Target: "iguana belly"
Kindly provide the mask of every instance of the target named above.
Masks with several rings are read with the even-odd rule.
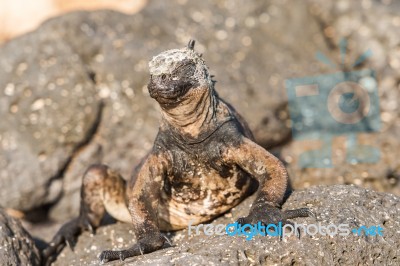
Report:
[[[242,172],[234,172],[230,177],[222,177],[215,171],[206,171],[206,172],[191,176],[191,183],[184,182],[185,184],[176,189],[173,187],[168,191],[163,190],[162,193],[158,211],[160,228],[162,230],[175,230],[187,228],[189,224],[194,225],[208,221],[234,207],[249,194],[249,190],[252,180]]]

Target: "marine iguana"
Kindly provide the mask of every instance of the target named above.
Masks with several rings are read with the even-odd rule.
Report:
[[[63,225],[43,253],[44,260],[50,263],[64,246],[73,242],[82,231],[87,229],[92,230],[98,227],[106,211],[117,220],[132,223],[138,243],[126,250],[117,251],[105,250],[100,255],[101,262],[131,257],[161,249],[167,240],[159,231],[179,230],[187,227],[189,223],[196,224],[208,221],[227,211],[241,202],[244,198],[257,191],[257,196],[247,216],[237,219],[240,224],[262,222],[266,224],[279,222],[290,223],[287,219],[310,216],[310,211],[306,208],[285,211],[280,209],[289,188],[288,174],[282,162],[256,143],[247,124],[234,108],[220,98],[214,88],[215,83],[201,55],[194,51],[195,40],[191,40],[186,48],[169,50],[154,57],[149,63],[150,77],[148,88],[151,97],[155,99],[161,107],[162,120],[153,148],[135,169],[129,182],[125,181],[119,174],[104,165],[93,165],[84,173],[81,190],[81,205],[79,217]]]

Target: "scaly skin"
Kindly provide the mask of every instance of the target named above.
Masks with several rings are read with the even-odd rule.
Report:
[[[204,61],[194,50],[194,41],[190,41],[187,48],[166,51],[153,58],[149,65],[151,76],[148,86],[150,96],[160,104],[162,115],[161,125],[152,150],[137,167],[128,185],[119,175],[103,165],[92,165],[84,175],[81,193],[81,207],[80,216],[62,227],[43,254],[45,260],[50,263],[66,243],[72,243],[83,230],[97,228],[106,211],[118,220],[132,223],[138,243],[126,250],[116,251],[103,251],[99,257],[102,262],[130,257],[151,252],[162,248],[166,239],[159,231],[177,230],[187,227],[191,220],[193,225],[208,221],[229,210],[255,191],[257,195],[247,217],[239,218],[239,223],[290,223],[287,219],[310,216],[307,208],[283,211],[280,207],[289,188],[288,174],[281,161],[255,143],[252,134],[242,117],[228,104],[219,98],[214,88],[215,81],[212,80]]]

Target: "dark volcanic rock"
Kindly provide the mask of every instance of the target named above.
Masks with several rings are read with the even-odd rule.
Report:
[[[25,231],[20,222],[13,218],[12,218],[5,213],[4,209],[0,208],[0,265],[40,265],[41,259],[39,251],[36,247],[34,242],[29,234]]]
[[[201,235],[188,237],[188,230],[179,231],[172,236],[174,247],[167,248],[150,254],[125,260],[124,265],[192,265],[196,263],[203,265],[230,265],[234,264],[245,265],[252,264],[277,265],[396,265],[400,263],[400,239],[399,235],[400,217],[400,199],[394,195],[366,190],[355,186],[337,185],[325,187],[314,187],[304,190],[294,192],[284,206],[285,209],[297,208],[307,206],[316,213],[317,218],[299,218],[294,221],[300,224],[320,223],[324,226],[331,224],[348,224],[351,229],[364,225],[368,227],[373,226],[381,226],[383,230],[383,236],[357,236],[353,234],[342,236],[302,235],[300,239],[293,236],[285,238],[281,241],[276,237],[264,237],[258,236],[247,242],[243,236],[209,236]],[[89,265],[95,265],[99,263],[97,257],[102,250],[126,248],[135,242],[130,225],[124,224],[115,224],[100,228],[95,236],[85,233],[79,238],[74,252],[67,248],[64,249],[54,265],[68,265],[72,264]],[[224,216],[214,220],[212,224],[227,224],[233,222],[239,217],[247,214],[249,206],[255,197],[251,197]],[[121,265],[121,262],[113,262],[106,265]]]
[[[288,162],[294,186],[298,188],[319,184],[352,183],[399,194],[399,162],[397,154],[399,127],[398,101],[399,97],[399,21],[397,17],[398,3],[388,6],[377,1],[341,1],[331,2],[308,0],[309,5],[296,1],[180,1],[151,1],[139,14],[127,15],[110,11],[76,12],[49,20],[36,31],[11,41],[0,48],[0,87],[4,88],[0,93],[0,114],[3,119],[0,125],[0,200],[4,206],[22,210],[29,210],[48,204],[55,204],[50,213],[53,220],[64,221],[78,213],[81,176],[90,164],[102,162],[121,172],[127,179],[132,169],[151,147],[157,130],[159,114],[156,103],[149,97],[146,87],[148,80],[148,61],[162,50],[184,46],[191,37],[197,40],[196,50],[203,53],[212,73],[216,75],[218,93],[237,109],[248,121],[259,143],[268,147],[286,143],[292,137],[284,82],[287,78],[310,76],[334,71],[314,59],[315,52],[321,51],[335,62],[340,62],[338,43],[343,36],[349,39],[348,57],[353,60],[369,47],[375,55],[364,65],[377,71],[382,113],[382,131],[373,135],[361,136],[366,144],[373,144],[381,150],[382,159],[374,165],[344,163],[345,150],[342,139],[333,148],[337,161],[333,169],[301,169],[297,164],[297,157],[309,147],[293,141],[283,149],[282,158]]]
[[[39,32],[34,35],[28,35],[7,44],[0,49],[0,87],[3,88],[0,93],[0,114],[2,118],[0,125],[0,177],[1,187],[0,200],[3,206],[26,210],[54,201],[61,191],[61,183],[57,182],[76,149],[85,142],[95,122],[99,104],[95,96],[95,90],[79,57],[75,56],[68,45],[62,41],[56,41],[50,42],[47,32]]]

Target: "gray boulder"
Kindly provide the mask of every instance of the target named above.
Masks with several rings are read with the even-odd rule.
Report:
[[[307,225],[320,223],[322,226],[348,224],[350,229],[362,227],[381,226],[383,236],[367,236],[363,233],[359,236],[352,233],[346,236],[337,235],[333,236],[317,234],[313,236],[302,234],[299,239],[294,236],[285,237],[281,240],[274,236],[257,236],[250,240],[245,240],[245,236],[207,236],[202,233],[198,235],[194,234],[189,237],[188,230],[179,231],[168,235],[172,240],[174,246],[169,248],[167,243],[165,249],[141,256],[127,259],[122,265],[191,265],[195,264],[204,265],[294,265],[396,265],[400,263],[399,251],[400,247],[400,239],[398,229],[400,225],[400,199],[392,194],[382,193],[364,189],[351,185],[338,185],[334,186],[320,186],[294,192],[283,207],[289,209],[307,206],[315,212],[317,218],[298,218],[294,222]],[[132,233],[130,225],[119,223],[102,227],[98,230],[96,235],[91,235],[87,232],[80,236],[74,252],[67,248],[62,251],[54,265],[61,265],[79,264],[84,265],[97,265],[100,252],[106,249],[117,249],[126,248],[135,243],[135,238]],[[214,220],[211,225],[232,223],[239,217],[246,215],[254,197],[254,195],[223,216]],[[121,262],[111,262],[106,265],[121,265]]]
[[[4,209],[0,208],[0,265],[40,265],[41,257],[39,252],[33,240],[29,234],[22,226],[20,222],[6,214]]]
[[[0,124],[0,142],[1,146],[0,159],[0,201],[3,206],[23,210],[29,210],[35,207],[54,202],[62,191],[61,179],[74,154],[91,139],[93,132],[97,126],[100,113],[100,108],[95,89],[80,58],[75,56],[70,47],[63,41],[50,41],[51,37],[56,40],[58,36],[50,35],[43,31],[39,31],[35,34],[29,34],[6,44],[0,50],[0,87],[3,88],[0,93],[0,114],[3,120]]]

